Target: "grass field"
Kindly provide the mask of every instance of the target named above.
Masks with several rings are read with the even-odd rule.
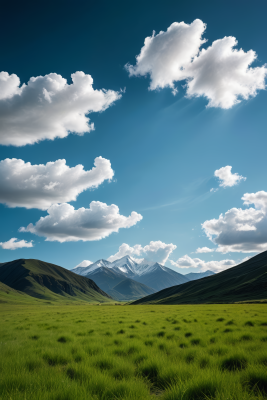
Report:
[[[48,304],[26,305],[1,304],[0,317],[0,399],[17,400],[50,400],[130,399],[141,400],[157,398],[164,400],[205,400],[209,399],[230,400],[267,399],[267,309],[265,304],[149,306],[95,305],[82,303],[65,305]]]

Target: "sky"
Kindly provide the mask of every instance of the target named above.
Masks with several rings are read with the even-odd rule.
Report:
[[[0,75],[0,263],[21,258],[35,258],[71,269],[80,264],[87,265],[100,259],[114,260],[129,254],[137,260],[146,259],[159,262],[182,274],[209,270],[219,272],[267,249],[266,106],[267,47],[266,2],[257,0],[252,3],[248,1],[200,2],[156,1],[86,1],[77,0],[39,3],[29,1],[3,4],[2,9]]]

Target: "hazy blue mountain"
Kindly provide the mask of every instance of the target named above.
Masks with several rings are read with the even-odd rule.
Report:
[[[153,293],[155,293],[155,290],[143,284],[128,278],[126,278],[115,286],[112,290],[107,291],[108,294],[112,297],[117,300],[126,301],[132,300],[139,299]]]
[[[190,281],[191,281],[203,278],[209,276],[216,274],[212,271],[208,270],[207,271],[200,273],[202,272],[198,273],[189,273],[185,275]]]

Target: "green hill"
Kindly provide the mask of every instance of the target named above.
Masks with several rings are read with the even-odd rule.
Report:
[[[100,289],[92,280],[69,271],[59,266],[41,261],[32,259],[21,259],[1,264],[0,265],[0,282],[17,291],[17,297],[21,292],[37,299],[57,301],[68,300],[94,302],[108,302],[112,300],[110,296]],[[4,290],[2,294],[8,291]]]
[[[111,296],[117,300],[126,301],[137,299],[146,296],[150,294],[155,293],[155,290],[145,285],[128,278],[126,278],[115,286],[110,290],[108,292]]]
[[[229,303],[246,301],[267,300],[267,250],[243,263],[217,274],[197,280],[168,288],[134,302],[131,304],[183,304],[220,303]]]

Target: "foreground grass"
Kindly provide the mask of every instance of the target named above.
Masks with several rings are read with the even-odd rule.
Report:
[[[17,400],[53,400],[98,399],[105,400],[114,399],[141,400],[159,398],[163,400],[246,400],[267,398],[267,313],[266,304],[172,306],[123,306],[107,305],[97,306],[85,304],[75,305],[66,305],[44,304],[19,306],[2,304],[0,314],[1,325],[0,332],[0,399]]]

